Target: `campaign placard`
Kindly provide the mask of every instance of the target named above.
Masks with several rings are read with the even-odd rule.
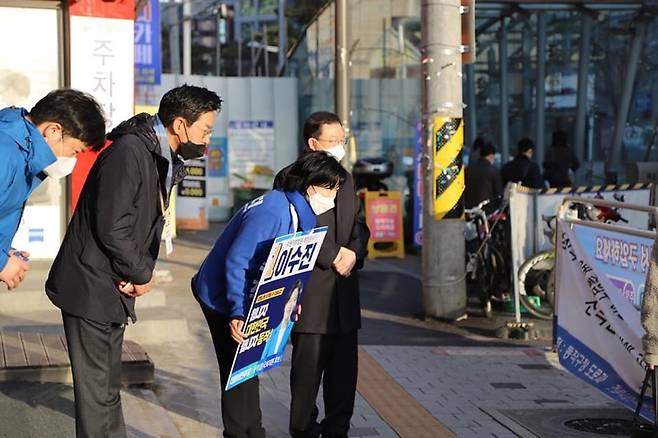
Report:
[[[567,222],[559,221],[556,280],[557,288],[557,351],[560,362],[568,371],[595,387],[614,400],[632,410],[636,407],[640,390],[647,366],[644,357],[642,338],[644,331],[641,325],[640,311],[636,308],[648,267],[653,242],[646,238],[635,237],[619,232],[588,228],[584,225],[569,226]],[[646,397],[640,413],[646,420],[653,420],[653,397]]]
[[[328,227],[320,227],[309,231],[286,235],[275,239],[262,272],[260,280],[243,328],[246,338],[236,353],[226,387],[227,390],[243,382],[280,365],[282,361],[286,344],[294,324],[293,316],[303,294],[305,286],[313,269]]]

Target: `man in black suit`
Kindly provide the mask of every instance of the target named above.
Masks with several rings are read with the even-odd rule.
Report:
[[[317,226],[328,226],[328,231],[310,279],[302,299],[302,314],[294,326],[292,336],[292,350],[290,434],[295,437],[347,437],[354,406],[358,370],[357,333],[361,323],[358,276],[357,270],[361,268],[367,253],[367,244],[370,233],[366,224],[361,202],[355,193],[352,176],[348,173],[348,178],[337,194],[335,207],[317,217]],[[329,112],[317,112],[310,115],[304,124],[303,133],[306,151],[324,150],[339,160],[345,155],[345,132],[338,116]],[[319,412],[316,401],[321,380],[323,384],[325,417],[320,424],[317,420]],[[275,181],[275,188],[279,185],[288,168],[280,172]]]
[[[523,138],[518,143],[518,148],[516,157],[504,165],[501,170],[501,174],[503,186],[510,182],[514,183],[518,183],[523,186],[536,189],[543,188],[543,182],[539,166],[532,159],[534,151],[534,143],[528,138]]]
[[[61,309],[73,376],[76,420],[76,436],[81,437],[126,437],[120,397],[122,340],[128,319],[136,320],[134,308],[136,298],[148,292],[154,284],[153,272],[159,251],[165,212],[172,187],[184,178],[185,170],[181,159],[201,158],[210,139],[216,112],[220,110],[221,100],[215,93],[204,88],[183,85],[168,92],[163,96],[157,116],[140,114],[122,123],[107,136],[113,143],[100,154],[89,174],[60,250],[52,265],[46,285],[46,291],[51,301]]]

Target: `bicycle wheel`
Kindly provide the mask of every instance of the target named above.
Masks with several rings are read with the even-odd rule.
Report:
[[[555,295],[554,278],[554,267],[555,255],[553,250],[538,253],[526,260],[521,266],[518,273],[520,301],[531,314],[542,319],[552,319],[554,311],[554,299]],[[540,297],[540,306],[529,297],[536,296]]]

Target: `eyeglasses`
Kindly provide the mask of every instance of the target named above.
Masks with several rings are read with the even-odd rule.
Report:
[[[199,130],[200,130],[203,137],[201,138],[206,138],[211,136],[213,132],[213,130],[211,129],[205,129],[195,123],[194,123],[188,127],[193,128],[197,127],[195,128]]]
[[[340,144],[344,146],[348,145],[350,141],[351,136],[346,136],[345,138],[341,139],[334,139],[336,138],[330,139],[314,138],[318,141],[320,141],[335,144]]]

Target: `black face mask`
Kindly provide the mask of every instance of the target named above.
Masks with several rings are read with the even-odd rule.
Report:
[[[206,146],[202,144],[198,144],[188,141],[180,144],[178,153],[182,158],[184,160],[194,159],[203,157],[205,152]]]
[[[206,146],[203,144],[197,144],[189,140],[189,136],[185,126],[185,130],[188,141],[180,143],[178,153],[184,161],[185,160],[194,159],[203,157],[205,152]]]

